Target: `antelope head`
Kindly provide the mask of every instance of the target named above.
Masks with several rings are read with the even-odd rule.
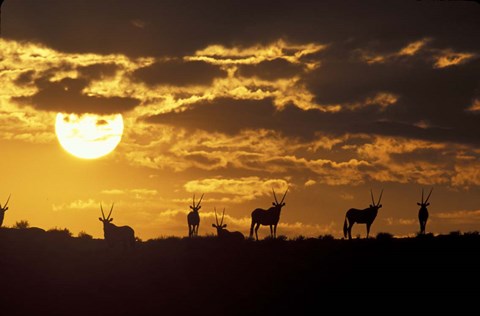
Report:
[[[272,204],[274,207],[280,207],[280,208],[284,206],[285,206],[284,200],[286,195],[288,191],[288,187],[284,194],[280,202],[278,202],[274,189],[272,188],[273,195],[275,200]]]
[[[2,207],[0,203],[0,227],[3,223],[4,215],[5,213],[8,209],[8,203],[11,195],[11,193],[7,199],[6,203]]]
[[[417,202],[417,206],[418,205],[421,207],[425,207],[425,208],[431,204],[428,201],[433,190],[433,186],[429,193],[425,201],[424,200],[424,189],[422,188],[421,204]]]
[[[111,223],[113,220],[113,218],[110,218],[113,208],[114,204],[113,202],[109,213],[107,217],[105,217],[102,205],[100,202],[101,214],[102,212],[102,217],[99,217],[99,220],[104,223],[104,225]]]
[[[227,227],[227,224],[223,224],[225,209],[224,207],[223,211],[222,216],[220,223],[219,223],[216,210],[216,207],[214,207],[215,214],[216,224],[212,224],[213,227],[217,229],[217,231],[221,230]]]
[[[371,203],[370,208],[376,208],[377,210],[382,207],[382,204],[380,204],[383,192],[383,189],[382,189],[377,203],[375,203],[373,193],[371,189],[371,195],[372,205]]]
[[[191,208],[193,212],[198,212],[201,207],[201,205],[200,205],[204,195],[203,193],[197,205],[195,202],[195,193],[193,196],[193,204],[189,207]]]

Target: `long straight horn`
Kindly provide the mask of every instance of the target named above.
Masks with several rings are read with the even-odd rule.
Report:
[[[3,207],[4,208],[6,208],[8,204],[11,194],[10,194],[6,202]]]
[[[287,189],[284,194],[280,203],[281,204],[282,204],[288,191],[288,186]]]
[[[225,211],[225,207],[223,210],[222,217],[220,225],[223,225],[224,215]]]
[[[382,188],[381,193],[378,200],[377,205],[376,203],[377,206],[380,205],[381,197],[382,199],[383,190]]]
[[[112,203],[111,209],[108,215],[107,219],[110,219],[111,214],[113,210],[114,203]]]
[[[219,226],[217,214],[216,209],[216,207],[214,207],[215,214],[216,224],[218,226]]]
[[[196,206],[196,207],[200,206],[200,204],[203,198],[204,194],[203,193],[197,205]]]
[[[372,205],[375,205],[373,193],[372,188],[371,190],[371,195]]]
[[[273,195],[275,200],[276,204],[279,204],[277,199],[276,196],[274,189],[272,188]]]
[[[427,203],[433,190],[433,187],[432,187],[429,194],[428,195],[425,201],[425,203]]]
[[[105,219],[105,217],[102,205],[100,202],[100,206],[103,219]]]

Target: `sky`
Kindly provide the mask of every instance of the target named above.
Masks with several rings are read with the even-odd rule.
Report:
[[[100,204],[108,211],[113,202],[113,224],[131,226],[141,240],[175,236],[188,237],[187,214],[194,198],[201,201],[199,236],[214,235],[215,210],[224,211],[227,229],[249,233],[251,212],[256,208],[269,208],[274,200],[273,189],[279,201],[288,188],[276,234],[291,238],[330,235],[342,239],[345,214],[349,208],[367,208],[383,189],[380,209],[369,234],[388,233],[398,237],[415,236],[419,230],[417,202],[432,189],[426,231],[436,234],[480,231],[480,3],[473,1],[280,1],[90,0],[5,0],[1,6],[0,63],[0,175],[0,205],[11,195],[3,226],[13,227],[21,219],[43,229],[68,228],[75,236],[81,232],[103,239]],[[81,159],[68,152],[60,145],[55,126],[57,114],[96,115],[99,127],[106,122],[102,118],[121,114],[124,126],[120,141],[111,153],[96,159]],[[365,237],[365,225],[354,225],[351,235]],[[258,230],[260,239],[269,235],[269,227],[263,226]]]

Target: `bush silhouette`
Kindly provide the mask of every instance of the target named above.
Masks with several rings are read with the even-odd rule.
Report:
[[[30,227],[30,225],[28,221],[26,220],[20,220],[22,221],[17,221],[13,227],[13,228],[20,229],[26,229]]]

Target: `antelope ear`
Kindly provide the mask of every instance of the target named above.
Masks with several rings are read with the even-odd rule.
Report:
[[[190,205],[190,209],[193,209],[192,205],[191,207]]]
[[[276,205],[275,202],[272,202],[272,205],[275,206]]]
[[[381,208],[382,206],[382,204],[378,205],[378,208]]]
[[[227,224],[223,224],[222,227],[222,228],[226,228],[227,226]]]
[[[431,203],[427,203],[426,206],[429,206],[430,204]]]
[[[418,203],[417,201],[417,205],[420,206],[421,206],[421,203]]]
[[[99,217],[98,219],[103,222],[102,218]]]
[[[212,227],[216,228],[216,225],[212,223]]]
[[[282,206],[285,206],[285,203],[282,203]]]
[[[370,207],[373,207],[372,203],[371,205],[370,203]]]
[[[110,217],[109,222],[112,222],[113,220],[113,218],[111,218]]]
[[[197,210],[201,209],[202,207],[203,206],[199,206]]]

